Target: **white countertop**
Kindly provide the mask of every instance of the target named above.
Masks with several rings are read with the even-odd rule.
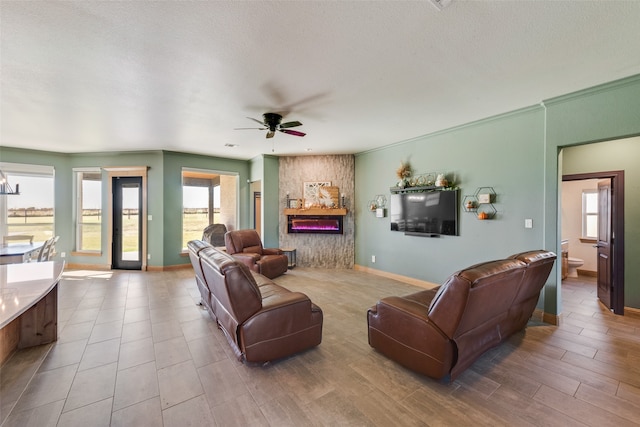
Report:
[[[51,291],[60,279],[64,268],[64,262],[58,261],[50,261],[46,262],[38,262],[15,264],[0,265],[0,328],[4,327],[27,310]]]

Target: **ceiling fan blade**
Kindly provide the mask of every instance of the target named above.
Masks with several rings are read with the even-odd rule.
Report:
[[[301,126],[302,124],[301,122],[297,121],[290,121],[292,122],[288,122],[280,124],[280,128],[287,128]]]
[[[266,124],[262,121],[251,117],[247,117],[247,118],[256,122],[262,125],[264,125]]]
[[[301,132],[293,130],[285,129],[280,129],[281,132],[291,135],[298,136],[302,137],[306,135],[306,133]]]
[[[273,131],[269,130],[266,135],[266,138],[273,138],[274,134],[275,136],[275,131]]]
[[[265,127],[261,128],[251,127],[253,128],[234,128],[234,130],[264,130],[269,129]]]

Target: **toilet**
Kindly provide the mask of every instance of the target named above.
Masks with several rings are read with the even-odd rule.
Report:
[[[564,238],[561,242],[561,246],[563,262],[563,267],[562,278],[568,277],[577,278],[578,274],[577,269],[584,264],[584,260],[579,258],[569,257],[569,240]]]
[[[578,275],[577,268],[581,267],[584,263],[584,260],[578,258],[568,257],[568,272],[566,276],[575,278],[579,276]]]

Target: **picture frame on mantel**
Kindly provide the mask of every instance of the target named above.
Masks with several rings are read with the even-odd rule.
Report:
[[[331,181],[311,181],[309,182],[303,182],[303,196],[304,204],[306,208],[311,207],[319,198],[319,191],[320,187],[327,187],[331,186]]]
[[[300,208],[300,206],[299,199],[289,199],[287,208],[296,209]]]

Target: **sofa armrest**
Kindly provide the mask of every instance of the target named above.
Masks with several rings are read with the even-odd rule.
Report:
[[[368,310],[368,336],[370,345],[391,359],[413,370],[435,378],[442,378],[448,374],[455,359],[455,344],[428,316],[428,306],[421,302],[399,297],[386,297]]]
[[[235,253],[237,254],[232,254],[232,257],[237,260],[241,262],[245,265],[251,269],[255,269],[255,265],[257,261],[259,261],[261,257],[259,254],[255,253]]]
[[[248,342],[273,338],[293,333],[311,326],[317,322],[317,315],[322,319],[322,312],[305,294],[298,292],[284,292],[276,293],[263,299],[263,305],[261,309],[244,322],[242,326],[242,333]]]
[[[410,335],[421,329],[428,328],[447,341],[450,338],[428,317],[428,305],[402,297],[392,296],[381,299],[374,307],[369,308],[368,314],[370,321],[374,319],[379,319],[388,324],[381,329],[385,329],[389,327],[394,328],[401,325],[402,329]]]
[[[282,249],[277,248],[263,248],[263,255],[281,255],[285,253],[281,250]]]

